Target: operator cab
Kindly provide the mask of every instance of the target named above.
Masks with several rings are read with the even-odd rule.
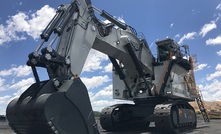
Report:
[[[182,66],[187,70],[191,69],[190,68],[190,59],[189,61],[190,56],[189,51],[189,47],[186,45],[181,46],[172,39],[171,38],[167,38],[167,39],[159,41],[156,42],[158,53],[157,60],[158,62],[162,62],[170,60],[176,61],[176,63]]]
[[[159,41],[156,42],[158,51],[158,59],[160,62],[169,60],[173,58],[174,60],[176,56],[177,57],[180,57],[181,55],[180,49],[179,45],[170,38],[167,38],[167,39]]]

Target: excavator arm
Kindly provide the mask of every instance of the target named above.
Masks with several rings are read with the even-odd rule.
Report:
[[[115,76],[117,76],[115,81],[117,88],[123,88],[125,92],[120,96],[125,99],[132,99],[136,91],[132,87],[134,84],[130,81],[142,81],[147,88],[142,88],[149,91],[145,94],[151,95],[150,82],[153,72],[151,64],[152,56],[145,40],[138,38],[133,28],[127,25],[122,23],[106,12],[92,7],[90,0],[75,0],[71,4],[59,6],[56,14],[41,35],[41,42],[34,52],[30,53],[28,57],[27,65],[31,66],[36,82],[29,87],[20,97],[11,101],[6,110],[7,118],[12,129],[19,134],[47,134],[51,133],[58,134],[70,134],[74,133],[79,134],[94,134],[98,133],[97,126],[94,117],[93,112],[88,94],[87,89],[80,79],[79,77],[88,54],[92,48],[100,51],[108,55],[116,70]],[[39,78],[36,67],[41,67],[46,68],[50,80],[42,81]],[[106,24],[99,20],[95,15],[95,11],[102,16],[113,23]],[[43,48],[41,47],[49,41],[51,41]],[[145,56],[145,59],[140,58]],[[147,77],[150,78],[147,82]]]

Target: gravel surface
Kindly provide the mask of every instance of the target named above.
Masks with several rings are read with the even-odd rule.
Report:
[[[211,120],[210,123],[203,123],[205,122],[201,119],[198,119],[197,127],[196,129],[185,132],[181,132],[180,134],[188,134],[186,133],[191,134],[221,134],[221,120]],[[140,131],[133,131],[111,132],[107,132],[100,127],[99,126],[100,134],[164,134],[166,133],[162,130],[157,130],[154,128],[154,124],[152,123],[151,122],[150,127],[148,130]]]
[[[221,119],[214,120],[210,120],[210,123],[204,123],[203,119],[199,118],[198,120],[197,127],[196,129],[188,131],[189,132],[183,132],[180,134],[187,134],[185,133],[192,134],[221,134]],[[100,127],[100,125],[98,125],[100,133],[101,134],[163,134],[161,133],[165,134],[166,133],[160,130],[156,130],[153,123],[151,123],[149,129],[141,131],[130,131],[112,132],[107,132]],[[6,122],[0,122],[0,134],[15,134],[10,128],[7,124]]]

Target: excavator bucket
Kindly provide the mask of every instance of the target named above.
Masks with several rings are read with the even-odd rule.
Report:
[[[76,79],[68,80],[57,90],[53,84],[53,80],[44,81],[39,83],[35,83],[28,88],[20,97],[20,98],[12,100],[8,106],[6,111],[7,117],[9,124],[14,131],[19,134],[94,134],[98,133],[95,120],[89,98],[87,90],[85,86],[79,78],[74,78]]]

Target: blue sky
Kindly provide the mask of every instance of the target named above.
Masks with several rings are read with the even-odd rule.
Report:
[[[197,83],[201,90],[205,100],[210,101],[221,101],[221,0],[215,0],[210,1],[206,0],[186,0],[184,1],[170,0],[165,1],[161,0],[114,0],[110,1],[92,0],[93,5],[99,9],[103,9],[115,16],[122,19],[128,24],[135,28],[138,32],[142,32],[145,36],[153,53],[156,54],[156,49],[155,41],[170,37],[182,45],[187,44],[190,46],[190,52],[197,55],[197,61],[195,75]],[[0,81],[0,114],[5,114],[5,109],[9,101],[14,98],[19,96],[28,86],[34,82],[32,75],[31,69],[25,65],[27,59],[27,55],[35,49],[39,42],[39,35],[54,14],[58,5],[70,3],[70,0],[65,0],[61,1],[57,0],[40,0],[36,1],[24,0],[8,0],[6,1],[0,1]],[[94,110],[100,110],[106,106],[119,102],[111,99],[112,95],[111,74],[111,65],[106,55],[92,50],[85,64],[81,77],[87,86]],[[38,70],[41,80],[48,78],[46,72],[42,69]]]

